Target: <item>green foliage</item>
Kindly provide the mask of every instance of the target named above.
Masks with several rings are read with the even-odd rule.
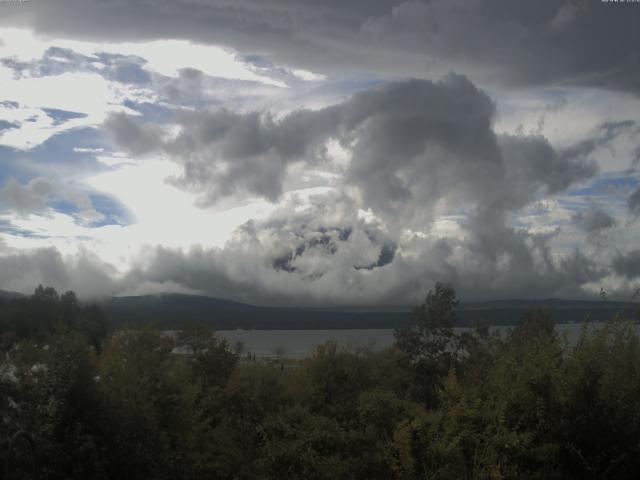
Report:
[[[52,287],[43,288],[41,284],[30,298],[18,299],[0,303],[0,348],[6,349],[16,342],[26,339],[42,341],[54,334],[61,334],[73,332],[83,335],[98,352],[101,347],[101,342],[107,333],[107,324],[101,310],[94,305],[86,306],[79,304],[74,292],[69,291],[60,296]]]
[[[455,322],[455,307],[459,304],[452,286],[441,283],[437,283],[434,290],[428,292],[425,303],[415,308],[413,312],[413,316],[416,322],[414,326],[396,330],[395,334],[397,348],[406,354],[408,362],[407,367],[413,372],[412,391],[413,397],[428,407],[436,407],[438,400],[438,391],[441,386],[441,381],[447,374],[449,370],[457,365],[459,354],[461,350],[459,346],[460,338],[453,330]]]
[[[274,362],[239,361],[240,348],[233,349],[207,329],[189,325],[175,336],[148,329],[116,331],[107,340],[99,309],[80,305],[71,292],[60,296],[52,289],[39,287],[32,298],[4,304],[0,309],[3,340],[0,364],[0,457],[6,456],[10,435],[24,429],[33,437],[40,459],[41,479],[217,479],[221,480],[306,479],[618,479],[635,478],[640,467],[640,345],[636,325],[619,317],[598,328],[586,324],[578,343],[571,345],[557,333],[548,315],[541,311],[528,312],[514,329],[500,336],[484,326],[462,333],[454,331],[457,300],[452,287],[438,283],[414,313],[415,326],[396,332],[397,344],[383,352],[348,351],[331,342],[318,347],[312,358]],[[24,445],[14,455],[17,461],[25,455]]]
[[[351,467],[348,452],[349,446],[347,436],[336,419],[310,413],[305,407],[297,406],[265,420],[260,429],[264,444],[260,452],[260,460],[257,466],[270,478],[323,480],[348,478]]]
[[[119,332],[110,339],[100,359],[98,386],[101,396],[104,425],[104,434],[110,447],[108,453],[111,478],[174,478],[180,471],[180,463],[185,454],[180,448],[189,432],[192,410],[194,406],[196,388],[188,383],[190,372],[187,363],[170,355],[173,347],[172,341],[151,330]]]
[[[4,366],[11,365],[15,373],[11,379],[4,378],[3,386],[7,402],[0,406],[5,425],[10,433],[22,430],[29,432],[34,439],[42,465],[50,478],[91,478],[88,473],[101,468],[100,452],[94,448],[96,443],[95,420],[97,400],[94,382],[95,368],[95,353],[80,334],[72,333],[50,337],[45,345],[29,341],[21,342],[5,353]]]
[[[213,386],[221,386],[227,381],[235,366],[238,358],[236,354],[232,353],[226,340],[217,338],[212,330],[206,327],[196,326],[188,326],[180,331],[177,341],[180,347],[186,354],[191,364],[195,376],[194,380],[200,385],[203,391]]]

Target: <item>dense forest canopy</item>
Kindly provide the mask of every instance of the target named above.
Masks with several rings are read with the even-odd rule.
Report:
[[[620,315],[597,329],[586,323],[579,341],[573,346],[557,334],[548,315],[541,311],[528,312],[506,335],[490,334],[485,325],[465,333],[455,332],[457,295],[450,286],[438,283],[413,313],[413,325],[397,331],[394,346],[378,353],[367,350],[348,351],[332,343],[318,346],[313,356],[302,360],[255,361],[245,358],[205,327],[186,325],[175,338],[150,328],[110,330],[98,307],[81,305],[71,291],[61,295],[51,288],[38,287],[32,297],[0,303],[0,455],[8,478],[79,479],[329,479],[634,478],[640,466],[640,346],[635,324]]]

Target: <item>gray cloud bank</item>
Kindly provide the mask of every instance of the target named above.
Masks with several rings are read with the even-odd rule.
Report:
[[[178,38],[233,47],[244,53],[261,55],[275,62],[327,73],[368,72],[405,76],[442,74],[450,69],[467,72],[475,78],[509,85],[536,85],[554,83],[586,84],[638,92],[640,34],[637,25],[640,20],[640,10],[632,3],[563,0],[538,2],[514,2],[510,0],[360,0],[354,1],[318,0],[163,0],[124,2],[116,0],[51,0],[46,2],[0,3],[0,24],[7,26],[28,26],[42,33],[115,42]]]
[[[64,201],[72,204],[78,214],[87,220],[99,220],[103,215],[96,211],[89,196],[85,193],[70,185],[62,186],[48,179],[41,177],[36,177],[24,185],[13,178],[9,178],[4,184],[0,185],[0,213],[4,211],[16,212],[20,216],[26,217],[32,214],[44,213],[50,203],[56,201]]]
[[[640,187],[638,187],[630,196],[628,199],[628,207],[629,211],[632,215],[636,217],[640,216]]]
[[[202,203],[211,203],[236,193],[258,195],[275,202],[281,195],[288,170],[294,163],[310,167],[324,167],[330,162],[326,144],[334,139],[351,154],[351,162],[341,173],[343,183],[359,189],[364,207],[388,218],[401,218],[405,226],[430,220],[439,207],[465,206],[500,217],[506,212],[518,210],[540,196],[560,192],[577,182],[591,178],[596,172],[596,165],[588,156],[624,131],[624,124],[615,130],[607,123],[594,137],[557,152],[543,136],[498,136],[493,130],[495,106],[491,99],[463,76],[451,74],[440,81],[412,80],[391,83],[356,94],[342,103],[316,111],[298,110],[279,120],[267,112],[234,113],[223,109],[212,112],[181,111],[176,113],[179,134],[169,133],[165,127],[125,114],[111,115],[104,125],[119,146],[132,155],[165,154],[184,167],[178,184],[201,195]]]
[[[538,233],[513,226],[511,221],[520,211],[541,199],[558,194],[593,177],[597,170],[591,156],[634,125],[627,122],[602,125],[592,136],[566,148],[557,150],[543,136],[497,135],[493,128],[495,106],[489,97],[464,77],[452,74],[440,81],[412,80],[390,83],[356,94],[341,103],[319,110],[299,110],[280,118],[268,112],[175,111],[176,129],[122,113],[110,117],[105,124],[121,148],[136,156],[164,154],[184,167],[177,184],[201,195],[201,202],[214,202],[239,193],[278,201],[278,207],[271,216],[242,225],[223,248],[192,247],[189,251],[149,246],[127,271],[116,275],[108,266],[83,253],[76,259],[64,259],[54,251],[6,252],[2,260],[0,287],[42,282],[74,288],[81,293],[120,293],[179,289],[261,304],[415,303],[438,279],[452,282],[463,298],[578,297],[586,295],[585,289],[613,274],[630,276],[617,265],[592,258],[578,248],[558,255],[550,244],[559,232]],[[293,166],[339,171],[329,190],[302,200],[295,195],[283,195],[284,185]],[[612,227],[602,213],[589,211],[574,219],[587,232]],[[349,153],[350,161],[336,167],[326,146],[329,140],[337,142]],[[87,272],[99,272],[94,288],[79,282]]]
[[[576,213],[572,215],[572,219],[578,228],[589,234],[597,234],[604,230],[614,227],[616,224],[616,220],[609,213],[602,209],[597,207],[593,207],[585,211],[576,212]]]

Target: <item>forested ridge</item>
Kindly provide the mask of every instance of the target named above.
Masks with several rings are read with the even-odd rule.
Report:
[[[631,311],[621,312],[599,329],[585,323],[581,337],[574,346],[558,335],[548,314],[543,311],[529,311],[507,335],[490,334],[487,325],[480,325],[472,332],[455,332],[457,298],[451,286],[438,283],[412,314],[412,326],[397,330],[395,346],[383,351],[348,351],[332,343],[318,346],[313,356],[304,360],[250,361],[202,325],[185,325],[175,338],[152,328],[111,329],[99,307],[80,304],[72,292],[59,295],[54,289],[39,287],[31,297],[5,300],[0,303],[0,452],[5,478],[81,479],[516,479],[616,479],[635,478],[640,467],[640,343]]]

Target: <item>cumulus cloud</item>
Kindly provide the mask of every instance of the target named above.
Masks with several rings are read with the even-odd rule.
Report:
[[[614,271],[620,275],[630,279],[640,277],[640,249],[634,249],[625,254],[619,253],[615,258],[612,264]]]
[[[5,185],[0,188],[0,205],[13,209],[23,216],[34,212],[43,210],[46,206],[49,198],[53,192],[53,187],[45,178],[37,178],[32,180],[26,185],[22,185],[14,179],[10,179]]]
[[[150,73],[143,68],[146,62],[143,58],[131,55],[125,55],[100,52],[90,55],[79,53],[70,48],[52,46],[46,49],[41,57],[28,60],[21,60],[15,57],[7,57],[0,59],[0,64],[11,69],[16,77],[21,78],[53,76],[69,72],[86,72],[98,74],[106,79],[122,83],[139,84],[149,83],[151,77]]]
[[[267,112],[178,112],[178,133],[157,129],[161,127],[127,115],[113,116],[106,125],[124,150],[167,155],[184,167],[177,184],[201,194],[205,204],[239,192],[277,201],[291,165],[335,169],[327,144],[333,140],[348,154],[340,175],[331,185],[331,194],[314,197],[310,204],[280,206],[272,217],[243,225],[222,250],[197,248],[187,252],[157,248],[150,253],[153,259],[135,270],[135,282],[156,284],[170,282],[195,290],[247,301],[244,295],[268,302],[306,301],[317,302],[414,301],[434,280],[450,280],[468,297],[584,295],[583,287],[605,276],[607,269],[577,249],[558,255],[549,245],[555,233],[542,235],[515,229],[508,219],[536,201],[560,193],[593,177],[598,170],[592,156],[634,126],[632,122],[605,123],[579,142],[557,150],[541,135],[498,135],[494,130],[495,105],[488,95],[462,76],[452,74],[440,81],[414,80],[394,82],[354,94],[350,99],[319,110],[299,110],[279,118]],[[588,211],[573,219],[583,227],[595,232],[614,224],[604,211]],[[438,231],[439,219],[458,211],[460,216],[452,222],[456,235],[441,235]],[[141,133],[128,138],[118,137],[118,130]]]
[[[616,225],[616,220],[606,211],[601,208],[593,207],[585,211],[580,211],[573,214],[572,219],[575,225],[581,230],[590,235],[597,234]]]
[[[603,278],[608,270],[577,249],[561,256],[554,255],[549,242],[552,235],[532,234],[505,226],[503,220],[493,217],[459,220],[458,235],[443,235],[435,225],[420,232],[390,230],[380,219],[363,214],[356,199],[335,191],[313,196],[307,202],[291,198],[265,219],[250,221],[236,230],[229,242],[222,248],[207,248],[196,246],[185,250],[150,246],[124,278],[121,286],[142,294],[142,286],[174,285],[187,290],[256,304],[409,304],[417,302],[436,281],[451,281],[464,299],[503,298],[579,297],[585,295],[584,286]]]
[[[139,194],[140,179],[126,178],[121,163],[109,164],[123,200],[147,194],[144,204],[160,227],[154,230],[142,219],[136,227],[155,243],[136,253],[126,237],[131,228],[117,238],[128,250],[119,272],[84,250],[64,256],[54,249],[11,251],[0,242],[0,288],[27,291],[42,282],[88,295],[99,293],[155,293],[165,290],[205,294],[262,304],[415,303],[435,281],[451,281],[464,299],[519,297],[578,297],[611,274],[634,282],[634,250],[623,256],[578,234],[569,222],[590,237],[617,225],[612,204],[597,207],[576,197],[547,216],[543,226],[521,218],[540,204],[593,181],[621,136],[638,131],[634,121],[612,121],[609,114],[587,119],[568,117],[566,136],[545,137],[554,127],[549,119],[563,101],[553,102],[527,136],[508,122],[510,105],[500,104],[503,86],[544,86],[550,99],[558,96],[548,85],[587,85],[638,92],[634,16],[628,5],[604,5],[599,2],[532,2],[516,6],[509,0],[358,0],[354,2],[273,0],[148,1],[142,2],[54,0],[10,5],[0,2],[0,24],[25,25],[40,33],[92,40],[91,45],[70,41],[71,48],[55,46],[29,58],[14,56],[2,60],[4,72],[14,76],[11,100],[0,102],[3,112],[14,112],[30,102],[48,136],[64,128],[102,122],[106,109],[88,119],[73,119],[99,92],[98,85],[118,93],[100,96],[113,112],[96,132],[107,132],[121,152],[114,153],[100,135],[99,147],[116,158],[140,157],[139,166],[169,165],[155,176],[142,175],[150,188]],[[236,230],[223,247],[212,248],[212,229],[222,230],[218,222],[175,237],[170,234],[177,224],[161,213],[174,200],[155,201],[152,193],[172,191],[152,187],[167,175],[189,209],[194,193],[203,225],[216,209],[258,201],[272,214],[259,214]],[[10,178],[0,188],[0,209],[14,218],[45,212],[56,202],[72,203],[77,212],[93,212],[91,198],[82,190],[64,188],[42,173],[24,184]],[[51,80],[65,85],[70,74],[80,80],[69,89],[71,102],[49,104]],[[0,124],[4,140],[37,117],[27,111]],[[161,39],[173,38],[234,47],[236,54],[210,47]],[[640,194],[638,190],[627,199],[630,214],[640,214]],[[436,78],[453,69],[468,75],[449,74],[439,81],[397,79],[411,76]],[[189,54],[188,59],[164,54],[168,44]],[[315,195],[297,197],[291,190],[319,186]],[[113,42],[154,40],[152,43],[127,44],[121,56]],[[93,143],[73,146],[92,155]],[[92,99],[77,99],[80,84]],[[587,136],[580,136],[597,121],[605,121]],[[216,79],[229,65],[229,77]],[[287,82],[290,92],[275,94]],[[101,39],[113,44],[98,48]]]
[[[429,220],[437,207],[469,205],[503,211],[520,209],[539,195],[556,193],[595,174],[597,166],[588,157],[597,148],[616,136],[618,132],[605,125],[606,134],[557,152],[542,136],[498,136],[492,128],[496,108],[491,99],[463,76],[451,74],[441,81],[415,80],[394,82],[355,94],[348,100],[320,110],[297,110],[279,119],[267,112],[236,113],[224,109],[213,112],[177,111],[178,134],[169,133],[160,126],[126,114],[111,115],[105,125],[120,147],[132,154],[164,153],[183,166],[183,174],[175,181],[180,185],[202,195],[202,203],[211,203],[238,192],[261,196],[275,202],[280,197],[289,166],[298,163],[311,167],[328,164],[327,141],[334,140],[350,153],[351,160],[344,173],[344,183],[359,188],[365,208],[395,216],[402,210],[404,220]]]
[[[112,267],[102,261],[93,254],[85,250],[80,250],[76,255],[64,256],[55,248],[47,248],[17,251],[0,245],[0,289],[9,291],[32,292],[35,286],[42,284],[52,286],[60,291],[73,290],[84,298],[89,298],[117,293],[115,273]]]
[[[638,217],[640,214],[640,186],[630,195],[627,202],[629,211],[633,216]]]
[[[370,17],[363,25],[363,30],[380,45],[392,44],[402,49],[425,49],[431,56],[482,70],[489,68],[498,69],[492,74],[509,83],[533,85],[560,82],[599,85],[638,91],[634,78],[639,73],[632,49],[614,47],[619,42],[633,41],[638,12],[631,8],[612,9],[600,2],[584,3],[565,1],[539,2],[516,6],[507,0],[442,1],[407,1],[393,7],[388,14],[378,17]]]
[[[265,110],[256,112],[173,110],[172,125],[121,113],[110,116],[104,125],[119,146],[132,156],[166,155],[182,168],[174,183],[199,195],[203,206],[231,197],[259,196],[277,203],[273,215],[243,224],[222,249],[196,245],[188,249],[148,246],[120,276],[102,264],[95,272],[107,292],[134,293],[155,292],[162,288],[202,293],[254,303],[273,304],[346,303],[414,303],[437,280],[451,281],[466,298],[584,296],[584,287],[606,276],[606,268],[577,248],[557,253],[550,245],[557,233],[538,234],[512,225],[513,216],[540,199],[559,194],[593,177],[598,172],[592,156],[633,126],[625,124],[604,123],[586,139],[563,148],[554,148],[544,136],[497,134],[493,126],[497,108],[489,96],[466,78],[452,73],[441,81],[413,80],[391,82],[360,92],[336,104],[316,110],[300,109],[282,116]],[[296,195],[284,194],[289,177],[307,168],[332,174],[323,193],[296,200]],[[23,258],[60,266],[58,284],[72,284],[83,271],[73,258],[23,252]],[[38,194],[40,185],[19,185],[23,212],[43,207],[57,191]],[[601,220],[586,216],[578,220],[590,227]],[[345,155],[337,162],[333,149],[336,145]],[[192,71],[187,76],[196,82],[200,75]],[[32,266],[25,271],[47,273]]]
[[[187,249],[150,246],[135,255],[132,266],[120,274],[87,252],[64,257],[52,249],[4,252],[0,260],[1,272],[21,272],[17,275],[0,276],[0,288],[28,291],[34,283],[45,281],[60,289],[74,288],[84,295],[97,292],[105,294],[143,294],[169,290],[204,294],[257,304],[280,305],[407,304],[416,303],[436,281],[450,281],[464,299],[508,298],[575,297],[585,296],[584,286],[605,277],[606,269],[577,249],[561,256],[554,255],[549,243],[553,235],[533,234],[507,226],[502,218],[493,216],[450,219],[457,226],[456,234],[446,233],[435,223],[420,232],[389,229],[387,223],[359,209],[359,198],[333,190],[304,199],[292,195],[265,219],[250,221],[238,228],[223,248],[209,248],[197,245]]]
[[[143,123],[137,117],[121,113],[117,113],[109,116],[106,120],[103,126],[113,137],[118,144],[132,155],[144,155],[155,150],[161,146],[161,142],[160,138],[163,133],[162,129],[156,125]]]
[[[490,81],[513,84],[579,83],[638,92],[637,31],[635,27],[640,14],[634,4],[609,5],[602,2],[576,2],[569,0],[534,2],[516,6],[509,0],[420,0],[334,1],[252,0],[168,1],[132,2],[85,0],[57,0],[17,6],[9,4],[0,5],[0,22],[13,26],[29,26],[42,33],[110,41],[134,41],[175,38],[227,46],[268,57],[275,62],[320,72],[373,71],[395,75],[418,75],[435,66],[441,72],[454,68],[474,72]]]
[[[45,211],[52,201],[61,200],[70,202],[75,208],[80,216],[88,220],[98,220],[103,216],[94,209],[91,199],[87,194],[75,188],[67,186],[65,189],[56,183],[41,177],[37,177],[24,184],[22,184],[12,177],[0,187],[0,210],[17,213],[19,215],[24,216]]]

